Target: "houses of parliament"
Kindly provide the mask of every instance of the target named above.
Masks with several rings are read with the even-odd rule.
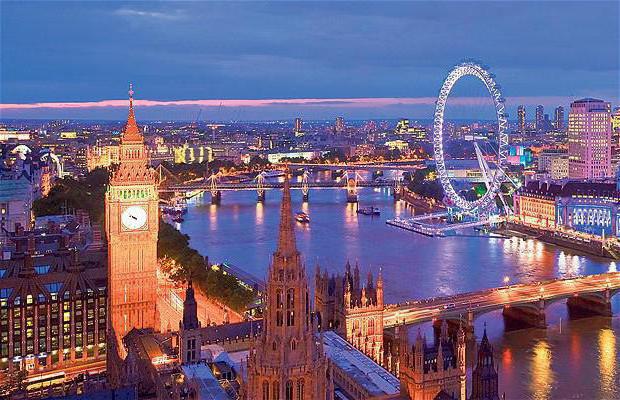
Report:
[[[463,331],[450,335],[445,323],[434,339],[428,342],[419,332],[412,345],[406,326],[395,328],[386,350],[383,323],[384,283],[381,271],[362,280],[358,264],[353,267],[347,262],[342,275],[328,273],[326,268],[316,267],[314,278],[315,290],[311,293],[304,259],[297,247],[288,173],[284,178],[277,246],[271,258],[263,300],[263,319],[252,319],[237,323],[209,324],[199,318],[196,288],[188,281],[176,329],[163,328],[158,273],[157,247],[159,219],[157,183],[134,112],[133,92],[130,88],[129,115],[119,144],[119,164],[112,168],[105,198],[105,231],[107,242],[107,284],[101,266],[90,275],[86,255],[70,251],[64,244],[58,251],[58,273],[68,274],[74,292],[66,292],[66,285],[52,286],[33,273],[34,241],[24,234],[25,244],[19,247],[20,257],[14,257],[6,269],[12,277],[31,279],[17,290],[4,288],[12,297],[0,303],[1,355],[15,357],[20,349],[29,346],[47,350],[58,349],[65,357],[49,356],[40,363],[51,371],[78,357],[82,361],[106,361],[107,383],[84,387],[86,391],[113,391],[115,396],[130,387],[134,398],[180,399],[307,400],[374,399],[458,399],[489,400],[498,399],[498,380],[491,347],[485,335],[479,349],[469,396],[467,392],[466,347]],[[20,327],[33,322],[37,314],[38,322],[32,333],[34,340],[16,335]],[[26,299],[40,298],[52,289],[57,292],[52,301],[36,307]],[[70,310],[68,323],[61,332],[56,309]],[[82,297],[74,297],[84,292],[88,312],[81,312]],[[95,349],[91,360],[83,346]],[[58,337],[45,340],[45,332],[52,332]],[[17,294],[27,301],[14,301]]]

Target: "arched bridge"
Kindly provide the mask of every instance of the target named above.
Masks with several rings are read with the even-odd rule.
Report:
[[[446,320],[460,324],[473,333],[473,323],[475,318],[482,314],[501,309],[508,325],[542,327],[546,327],[545,306],[566,299],[570,314],[599,315],[611,316],[611,297],[620,291],[620,271],[600,274],[553,280],[530,284],[519,284],[450,296],[413,301],[386,306],[384,314],[384,326],[388,328],[404,324],[413,324],[431,321]]]

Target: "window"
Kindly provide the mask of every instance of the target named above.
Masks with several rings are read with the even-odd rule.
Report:
[[[272,400],[279,400],[279,383],[278,381],[274,381],[272,385]]]
[[[264,381],[262,387],[262,399],[265,400],[269,400],[269,385],[268,381]]]
[[[51,267],[50,265],[42,265],[38,266],[35,266],[34,268],[37,274],[41,275],[43,274],[47,274],[49,271]]]
[[[287,380],[286,387],[285,400],[293,400],[293,382],[289,380],[288,382]]]
[[[304,381],[303,379],[299,379],[297,383],[297,400],[304,400]]]

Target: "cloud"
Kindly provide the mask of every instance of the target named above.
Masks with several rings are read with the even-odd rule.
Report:
[[[139,107],[195,106],[206,107],[264,107],[282,105],[313,106],[344,108],[386,107],[398,105],[435,105],[436,97],[411,97],[405,98],[389,97],[381,98],[310,98],[288,99],[215,99],[173,100],[166,101],[156,100],[135,100],[134,104]],[[109,108],[128,106],[128,100],[103,100],[92,102],[56,102],[0,104],[0,110],[52,109]],[[575,98],[563,96],[536,96],[532,97],[511,97],[508,101],[508,105],[565,104],[570,103]],[[477,97],[455,97],[449,99],[448,104],[462,106],[479,106],[485,98]]]
[[[186,15],[183,10],[175,9],[177,10],[171,10],[171,12],[165,12],[145,10],[141,10],[128,8],[121,8],[114,11],[114,14],[119,16],[126,17],[135,17],[152,19],[167,20],[177,20],[184,19]]]

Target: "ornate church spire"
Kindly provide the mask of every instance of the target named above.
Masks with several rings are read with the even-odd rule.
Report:
[[[286,167],[282,201],[281,206],[281,216],[279,230],[279,240],[275,255],[288,258],[298,254],[296,247],[296,241],[293,222],[291,203],[289,172],[288,166]]]
[[[129,91],[129,112],[127,121],[125,129],[123,133],[122,138],[123,143],[130,142],[142,142],[143,138],[140,132],[137,124],[133,107],[133,96],[134,92],[133,90],[133,86],[130,82]]]

